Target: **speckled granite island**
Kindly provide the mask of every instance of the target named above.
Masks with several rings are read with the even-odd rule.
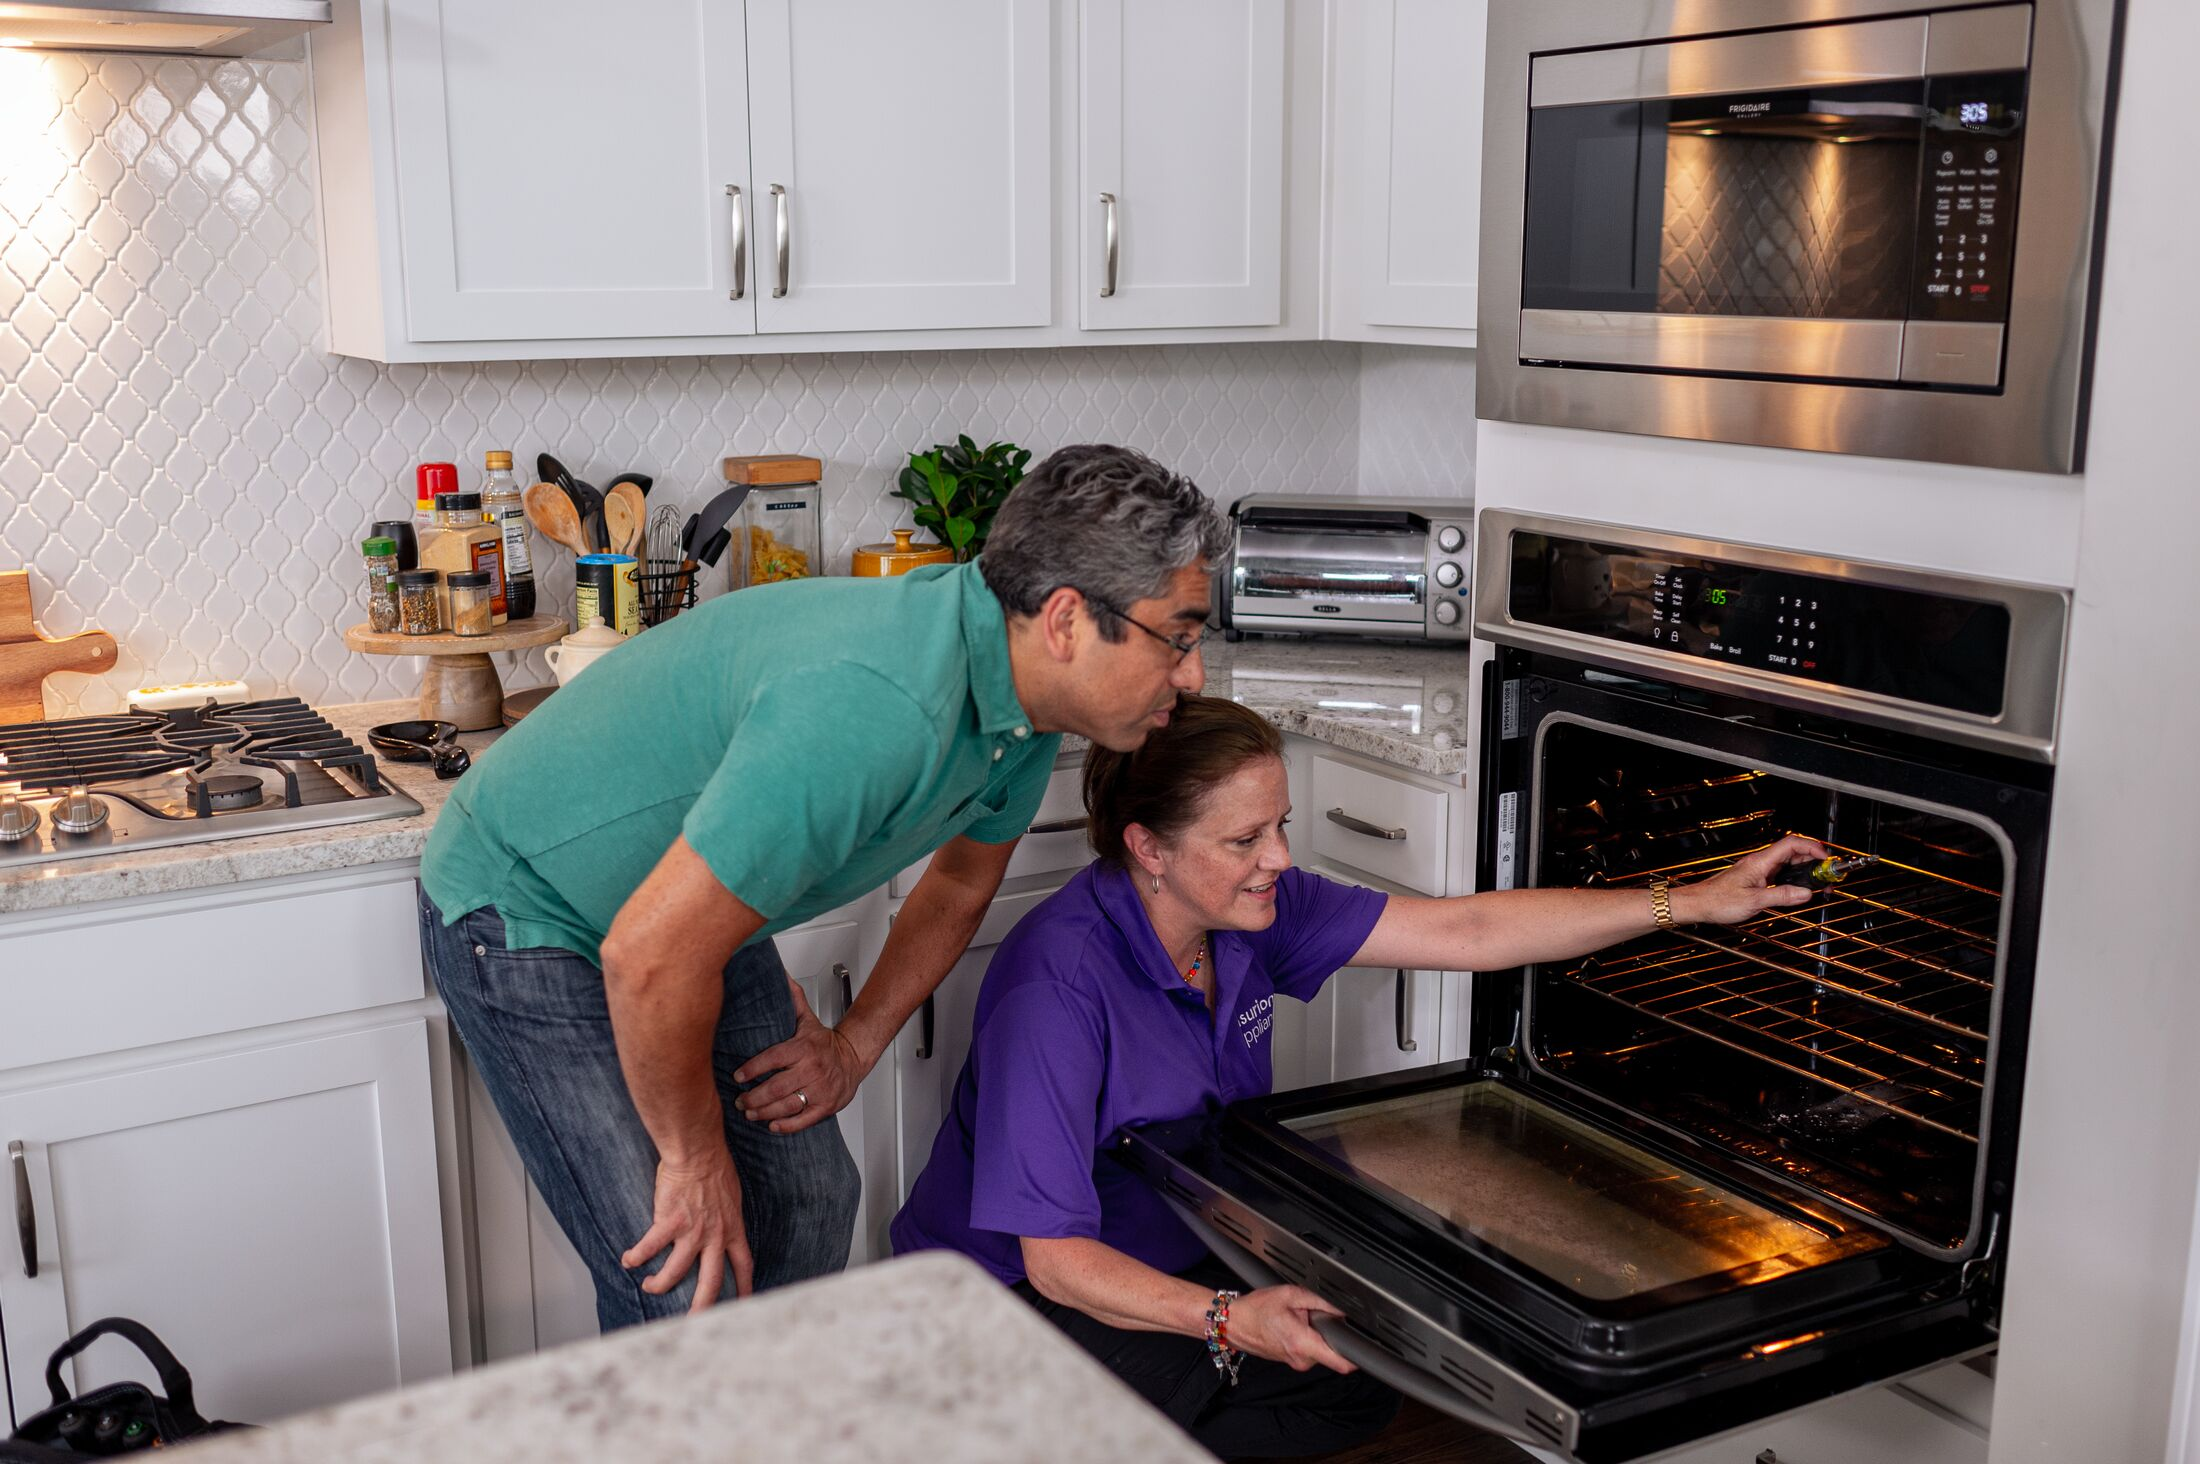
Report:
[[[1210,1457],[1000,1284],[961,1256],[932,1253],[893,1261],[429,1385],[336,1407],[265,1431],[216,1439],[189,1449],[198,1464],[289,1464],[293,1461],[405,1461],[409,1464],[596,1464],[606,1460],[742,1460],[749,1464],[869,1464],[873,1461],[972,1464],[1011,1462],[1197,1464]]]
[[[1216,636],[1205,650],[1209,693],[1230,697],[1258,711],[1281,729],[1420,773],[1451,778],[1468,769],[1473,711],[1466,650],[1369,641],[1251,641],[1229,646]],[[0,872],[0,916],[417,859],[449,788],[425,765],[383,761],[384,773],[423,806],[419,816],[69,860]],[[417,716],[416,703],[402,700],[322,708],[331,721],[363,744],[367,727]],[[477,755],[500,734],[483,732],[459,739]]]

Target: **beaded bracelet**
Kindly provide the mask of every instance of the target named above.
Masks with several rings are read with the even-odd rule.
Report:
[[[1243,1354],[1228,1343],[1227,1334],[1229,1305],[1242,1293],[1232,1290],[1218,1290],[1205,1314],[1205,1338],[1208,1351],[1216,1369],[1226,1377],[1229,1384],[1234,1386],[1238,1381],[1239,1369]]]

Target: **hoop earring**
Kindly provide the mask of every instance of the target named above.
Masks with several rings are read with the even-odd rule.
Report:
[[[1157,895],[1160,893],[1161,885],[1161,880],[1157,873],[1151,876],[1151,892]]]

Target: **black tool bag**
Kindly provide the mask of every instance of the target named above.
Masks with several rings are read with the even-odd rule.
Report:
[[[206,1420],[195,1408],[191,1376],[159,1338],[140,1322],[113,1316],[96,1322],[74,1335],[52,1354],[45,1372],[52,1406],[26,1420],[10,1439],[0,1442],[0,1460],[10,1464],[56,1464],[89,1456],[114,1456],[172,1444],[242,1425]],[[61,1373],[63,1363],[109,1333],[124,1338],[136,1346],[153,1365],[163,1393],[134,1382],[113,1383],[72,1398]]]

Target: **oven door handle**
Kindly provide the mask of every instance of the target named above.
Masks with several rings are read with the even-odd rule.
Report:
[[[1551,1440],[1516,1427],[1426,1371],[1396,1358],[1341,1318],[1322,1316],[1314,1318],[1314,1327],[1336,1352],[1372,1377],[1426,1405],[1507,1440],[1540,1449],[1549,1449]],[[1256,1288],[1279,1284],[1280,1278],[1261,1261],[1189,1207],[1173,1206],[1222,1262]]]

